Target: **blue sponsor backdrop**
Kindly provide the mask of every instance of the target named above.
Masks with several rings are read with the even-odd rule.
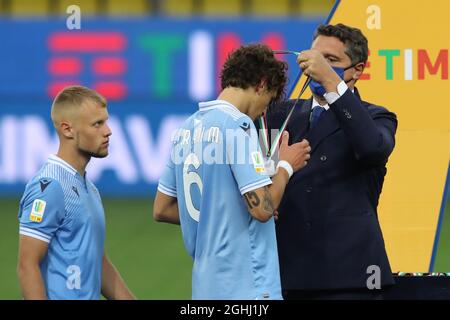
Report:
[[[146,196],[155,194],[157,181],[163,169],[170,150],[170,135],[188,115],[196,110],[197,101],[214,99],[219,89],[218,74],[221,66],[229,51],[240,44],[263,41],[275,49],[301,50],[309,47],[314,30],[324,19],[284,19],[270,20],[238,19],[229,20],[195,19],[178,20],[152,19],[142,20],[126,20],[82,19],[81,30],[67,30],[65,19],[43,20],[0,20],[0,71],[0,195],[20,195],[27,182],[50,154],[57,151],[57,139],[49,118],[51,101],[56,92],[65,85],[79,83],[96,89],[105,95],[109,101],[110,123],[113,133],[110,146],[110,154],[107,158],[99,160],[94,159],[88,167],[88,175],[96,184],[104,195],[127,195]],[[283,57],[289,64],[290,88],[295,81],[298,71],[294,57]]]

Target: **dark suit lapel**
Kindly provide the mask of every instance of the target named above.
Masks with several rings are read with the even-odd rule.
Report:
[[[311,146],[311,153],[313,153],[315,149],[319,146],[323,139],[340,129],[340,126],[333,111],[329,109],[329,110],[323,113],[320,118],[316,126],[307,133],[305,137],[309,142]],[[358,91],[356,87],[354,89],[354,94],[358,97],[359,101],[361,99]],[[311,106],[312,104],[312,97],[311,99]]]
[[[332,110],[328,110],[322,114],[316,126],[307,133],[305,137],[309,142],[311,146],[311,154],[319,146],[322,140],[336,131],[340,128],[337,120]]]
[[[354,93],[359,100],[361,100],[361,97],[357,88],[355,86],[354,89]]]
[[[287,126],[287,130],[290,134],[289,144],[302,141],[303,137],[309,141],[313,152],[322,141],[322,140],[336,131],[340,128],[339,124],[332,110],[329,110],[323,113],[317,125],[313,129],[309,130],[311,109],[312,105],[312,97],[307,100],[300,100],[295,107],[295,110]],[[286,115],[291,109],[296,100],[290,100],[286,111]],[[358,90],[354,88],[356,96],[360,99]]]
[[[289,142],[290,144],[301,141],[305,136],[308,130],[309,126],[309,118],[311,110],[312,102],[312,97],[311,99],[299,101],[293,114],[292,117],[287,126],[287,131],[289,132],[290,136]]]

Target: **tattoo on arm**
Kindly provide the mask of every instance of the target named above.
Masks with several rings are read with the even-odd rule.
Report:
[[[264,186],[264,190],[263,207],[264,211],[269,212],[267,213],[273,214],[274,210],[272,200],[271,195],[267,186],[265,188]]]
[[[251,191],[244,194],[247,204],[250,209],[252,209],[259,206],[260,204],[260,200],[256,192],[252,191]]]

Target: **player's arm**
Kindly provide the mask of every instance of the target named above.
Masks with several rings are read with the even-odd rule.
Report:
[[[293,172],[289,173],[286,166],[280,166],[277,171],[277,172],[272,178],[272,184],[248,192],[244,194],[248,209],[251,215],[256,219],[262,222],[268,221],[273,215],[276,208],[278,208],[291,174],[299,170],[305,166],[310,157],[310,153],[311,149],[307,140],[302,141],[288,146],[289,136],[288,132],[284,132],[282,141],[280,147],[280,162],[284,160]]]
[[[17,269],[17,273],[22,293],[25,299],[47,299],[45,285],[40,267],[47,254],[49,245],[56,232],[61,224],[65,214],[64,205],[64,195],[61,187],[58,181],[50,178],[43,178],[28,185],[20,204],[19,217],[19,247]]]
[[[176,224],[180,225],[180,220],[179,215],[177,198],[170,196],[159,191],[157,191],[156,197],[154,202],[153,211],[153,217],[155,221]]]
[[[174,224],[180,224],[180,220],[178,207],[177,196],[177,189],[176,182],[175,165],[172,160],[172,156],[171,156],[165,169],[159,181],[156,196],[154,201],[153,210],[153,216],[154,220],[160,222],[164,222]]]
[[[45,286],[43,280],[40,269],[40,263],[47,253],[48,245],[46,242],[30,237],[24,235],[20,235],[17,271],[20,286],[23,298],[27,300],[43,300],[47,299]]]
[[[102,285],[101,292],[104,297],[110,300],[135,300],[135,297],[126,285],[119,272],[108,258],[105,252],[102,259]]]
[[[247,204],[248,210],[253,217],[261,222],[265,222],[269,220],[273,215],[275,210],[279,205],[286,186],[289,180],[289,176],[287,172],[283,169],[278,172],[272,179],[272,184],[269,186],[265,186],[248,192],[243,195],[245,199]]]

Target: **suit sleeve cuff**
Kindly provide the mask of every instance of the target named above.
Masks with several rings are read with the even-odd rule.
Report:
[[[328,92],[324,94],[324,97],[329,105],[333,104],[335,102],[345,93],[348,88],[348,87],[344,81],[342,80],[337,86],[337,93],[335,92]]]

